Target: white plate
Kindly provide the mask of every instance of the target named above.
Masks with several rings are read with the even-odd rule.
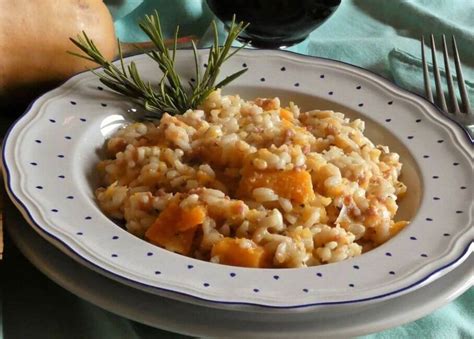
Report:
[[[324,316],[317,311],[300,314],[286,315],[274,314],[268,315],[216,309],[192,305],[152,295],[116,282],[83,267],[66,256],[41,238],[23,221],[18,212],[9,209],[7,215],[9,233],[16,244],[27,258],[39,269],[56,283],[82,298],[107,310],[130,319],[156,327],[192,336],[234,337],[268,337],[277,338],[314,337],[315,333],[320,337],[341,337],[356,336],[384,330],[415,320],[428,314],[453,300],[471,287],[474,281],[472,270],[474,259],[472,255],[462,264],[452,272],[425,287],[395,299],[374,304],[361,311],[354,311],[347,314],[331,311]]]
[[[97,182],[94,170],[105,139],[125,122],[130,104],[126,99],[101,89],[96,76],[90,73],[80,74],[36,101],[29,110],[11,129],[4,144],[3,162],[8,192],[35,229],[68,254],[73,253],[102,273],[148,291],[195,303],[205,303],[215,307],[247,309],[251,307],[270,312],[325,306],[364,304],[391,298],[412,291],[437,279],[461,263],[471,252],[473,207],[472,190],[473,157],[470,140],[458,126],[442,117],[432,105],[420,98],[396,87],[387,81],[366,71],[337,62],[277,51],[245,50],[232,59],[223,70],[224,75],[245,66],[251,70],[225,90],[230,93],[239,93],[245,97],[278,95],[285,102],[293,100],[304,108],[330,108],[345,112],[350,117],[361,116],[366,122],[366,134],[377,143],[387,144],[402,156],[404,181],[410,189],[400,208],[400,216],[413,221],[400,234],[382,246],[357,258],[336,264],[300,269],[249,269],[212,264],[171,253],[139,239],[120,228],[101,213],[94,200],[93,192]],[[176,66],[185,77],[191,77],[192,51],[180,51]],[[153,75],[157,72],[154,63],[143,55],[127,59],[136,61],[143,74]]]

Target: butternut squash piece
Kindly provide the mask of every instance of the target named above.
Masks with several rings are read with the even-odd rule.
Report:
[[[270,188],[281,197],[292,200],[297,203],[304,203],[315,198],[312,184],[311,175],[306,170],[291,170],[289,171],[244,171],[244,175],[242,176],[237,194],[242,197],[251,197],[254,189],[262,187]]]
[[[190,252],[196,230],[198,225],[202,224],[206,216],[206,212],[204,206],[196,206],[189,209],[182,209],[177,202],[173,202],[164,209],[154,223],[145,233],[145,237],[152,243],[170,250],[187,256]]]
[[[176,228],[180,231],[185,231],[192,228],[195,228],[197,225],[202,224],[206,216],[206,209],[202,206],[194,206],[188,210],[186,209],[181,209],[181,214],[179,222],[176,224]]]
[[[84,71],[97,66],[93,63],[68,54],[67,51],[81,52],[72,43],[68,38],[75,37],[84,30],[95,43],[107,59],[111,60],[116,55],[117,45],[112,17],[102,0],[46,0],[42,1],[20,0],[13,1],[0,1],[0,96],[19,95],[29,86],[37,88],[42,85],[49,85],[65,79],[78,72]]]
[[[211,257],[219,256],[219,264],[221,264],[244,267],[251,267],[256,268],[265,267],[265,252],[263,248],[255,244],[251,247],[241,246],[245,240],[246,243],[249,240],[244,239],[224,238],[213,246],[211,253]]]

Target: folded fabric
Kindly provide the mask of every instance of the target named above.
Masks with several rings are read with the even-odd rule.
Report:
[[[205,3],[200,0],[175,0],[171,1],[167,0],[133,0],[131,1],[121,1],[122,4],[113,6],[114,13],[118,16],[114,16],[114,21],[117,35],[119,39],[125,42],[140,42],[148,40],[147,36],[143,32],[138,26],[138,22],[147,14],[153,14],[155,10],[159,11],[163,33],[166,37],[173,38],[177,23],[180,27],[180,36],[193,35],[200,37],[208,27],[212,18],[212,14]],[[126,10],[129,13],[125,14]],[[114,1],[109,2],[114,3]]]
[[[425,338],[448,339],[466,339],[474,337],[473,325],[474,313],[474,288],[471,288],[455,301],[443,307],[429,315],[411,323],[368,336],[361,337],[358,339],[382,339],[405,338]]]
[[[456,36],[466,78],[472,80],[474,76],[474,25],[474,1],[468,0],[353,0],[343,2],[332,18],[310,35],[308,47],[304,50],[294,49],[306,54],[321,56],[343,61],[357,65],[374,71],[387,78],[394,79],[388,56],[394,48],[417,57],[421,57],[420,41],[421,35],[434,34],[440,47],[441,35],[445,34],[449,39],[452,35]]]

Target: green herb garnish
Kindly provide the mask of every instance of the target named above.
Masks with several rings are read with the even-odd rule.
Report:
[[[187,110],[195,108],[213,91],[226,85],[247,71],[247,69],[241,70],[227,77],[216,84],[220,69],[223,63],[245,46],[245,45],[231,51],[232,43],[237,37],[248,25],[242,22],[236,23],[234,17],[223,46],[219,46],[219,42],[216,24],[213,20],[214,42],[210,49],[206,67],[204,74],[200,75],[198,60],[198,50],[192,41],[195,63],[195,82],[188,81],[188,89],[184,86],[175,68],[175,59],[179,27],[175,28],[174,45],[171,51],[166,47],[160,23],[159,15],[156,11],[154,15],[146,15],[139,25],[154,44],[155,50],[145,53],[156,62],[163,74],[158,86],[152,86],[150,82],[144,82],[141,78],[134,61],[126,66],[118,40],[120,65],[119,67],[106,60],[97,47],[84,31],[76,38],[69,39],[86,54],[70,53],[74,55],[96,63],[103,67],[103,72],[93,71],[104,85],[117,92],[132,99],[144,107],[149,113],[147,117],[153,119],[159,119],[164,112],[174,115],[181,114]]]

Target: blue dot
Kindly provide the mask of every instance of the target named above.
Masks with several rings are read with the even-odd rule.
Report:
[[[48,120],[52,123],[56,123],[56,120],[52,119],[50,119]]]
[[[63,175],[59,175],[58,178],[63,179],[66,177]]]
[[[58,154],[57,157],[60,158],[64,158],[65,156],[61,154]]]
[[[152,252],[148,252],[147,255],[148,256],[153,256],[153,253]]]
[[[118,255],[117,254],[113,254],[110,256],[114,257],[118,257]]]
[[[67,196],[67,199],[71,200],[75,198],[72,196]]]
[[[73,139],[69,136],[65,136],[65,139],[69,140]]]
[[[235,277],[236,275],[236,273],[232,272],[228,275],[230,275],[230,277]]]
[[[30,162],[31,165],[35,166],[39,165],[35,162]]]
[[[159,271],[155,271],[154,273],[155,275],[159,275],[162,273]]]
[[[80,118],[80,121],[85,122],[86,122],[86,119],[84,118]]]
[[[79,235],[83,235],[83,233],[82,232],[78,232],[75,234]]]
[[[191,265],[187,265],[188,270],[189,269],[191,269],[195,266]]]
[[[322,277],[323,275],[323,274],[319,272],[315,274],[317,275],[315,276]]]
[[[208,283],[203,283],[204,288],[205,287],[209,287],[211,285]]]
[[[255,288],[252,290],[256,293],[260,292],[259,291],[259,289]]]
[[[113,236],[112,239],[115,240],[119,239],[119,236]]]
[[[352,284],[347,285],[350,287],[354,287],[355,285],[351,283]]]
[[[389,274],[391,275],[395,275],[395,272],[394,271],[390,271]]]
[[[51,212],[57,213],[59,211],[56,209],[51,209]]]
[[[93,218],[91,216],[87,216],[86,215],[85,220],[90,220]]]
[[[41,190],[42,188],[43,190],[43,186],[36,186],[36,188]]]
[[[390,252],[386,252],[385,255],[391,257],[392,255]]]
[[[303,292],[307,293],[310,291],[306,288],[303,288],[302,290]]]
[[[274,274],[273,279],[278,280],[280,277],[277,275],[275,275]]]
[[[354,270],[355,269],[359,269],[360,267],[357,265],[353,265]]]
[[[417,238],[413,236],[412,237],[411,235],[410,240],[417,240]]]
[[[36,143],[40,144],[43,142],[41,140],[37,139],[35,141]]]

